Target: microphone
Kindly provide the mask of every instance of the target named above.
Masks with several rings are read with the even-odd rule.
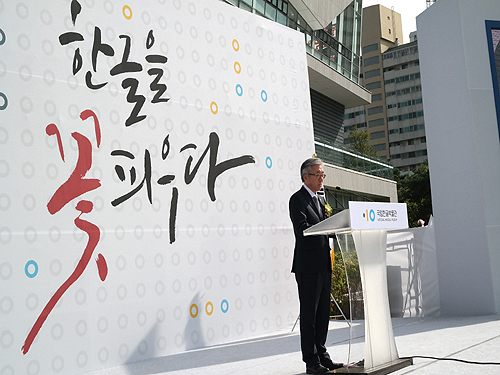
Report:
[[[376,202],[376,201],[370,198],[363,195],[358,194],[351,191],[348,191],[349,193],[368,201]],[[334,188],[341,191],[345,191],[345,190],[338,186],[337,186]]]
[[[325,201],[326,201],[325,194],[323,186],[320,191],[317,192],[318,196],[322,196]],[[331,195],[334,199],[340,206],[343,209],[345,209],[344,205],[336,198],[334,194],[331,194]]]

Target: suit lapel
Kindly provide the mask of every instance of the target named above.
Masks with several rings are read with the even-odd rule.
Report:
[[[302,188],[304,196],[304,197],[307,201],[310,207],[311,206],[312,207],[314,211],[318,216],[320,220],[323,220],[324,218],[321,211],[322,207],[322,204],[318,197],[318,201],[320,206],[320,211],[318,211],[318,209],[313,199],[307,190],[303,187]]]

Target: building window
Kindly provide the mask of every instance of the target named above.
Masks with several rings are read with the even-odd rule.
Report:
[[[383,118],[382,118],[370,121],[369,122],[369,126],[370,128],[384,125],[385,123]]]
[[[378,139],[385,138],[385,131],[377,131],[379,132],[374,132],[370,134],[370,139]]]
[[[374,56],[363,60],[364,62],[364,66],[366,67],[371,65],[378,64],[379,62],[379,56]]]
[[[369,108],[367,109],[367,113],[368,115],[372,115],[376,114],[383,113],[383,107],[381,106],[376,106],[378,107]]]
[[[373,44],[363,47],[363,54],[370,53],[368,52],[378,51],[378,43],[374,43],[376,44]]]
[[[365,85],[366,89],[371,91],[372,90],[376,89],[381,88],[381,81],[376,81],[378,82],[373,82]]]
[[[384,98],[382,98],[382,94],[375,94],[373,95],[372,96],[372,102],[380,101]]]
[[[364,77],[367,79],[378,76],[380,76],[380,69],[373,69],[375,70],[371,70],[364,73]]]

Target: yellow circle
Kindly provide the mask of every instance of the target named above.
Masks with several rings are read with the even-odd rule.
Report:
[[[215,114],[219,113],[218,112],[218,107],[216,103],[215,102],[211,102],[210,108],[212,113]]]
[[[239,44],[237,40],[235,39],[233,39],[232,44],[233,48],[235,51],[239,51]]]
[[[212,315],[213,311],[214,311],[213,306],[214,305],[210,302],[207,302],[206,306],[205,307],[206,314],[209,316]],[[209,308],[210,306],[210,310],[209,312]]]
[[[122,12],[124,16],[127,20],[130,20],[132,17],[132,12],[131,8],[127,5],[124,5],[122,9]],[[127,14],[128,12],[128,16]]]
[[[192,318],[196,318],[198,314],[198,306],[196,304],[192,304],[190,308],[190,314]],[[195,309],[195,313],[193,313],[193,308]]]
[[[241,64],[240,66],[239,62],[235,62],[234,67],[235,72],[238,74],[242,73],[241,72]]]

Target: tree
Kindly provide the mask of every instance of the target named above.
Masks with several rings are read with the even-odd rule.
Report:
[[[356,151],[362,154],[374,156],[377,156],[377,154],[374,147],[369,144],[370,138],[370,134],[367,129],[358,130],[356,125],[353,130],[348,130],[349,137],[350,147]]]
[[[418,226],[418,220],[423,219],[427,223],[432,213],[432,203],[428,161],[426,161],[413,170],[411,174],[404,175],[400,174],[399,170],[395,169],[394,177],[398,185],[398,200],[407,204],[409,225],[411,227]]]

